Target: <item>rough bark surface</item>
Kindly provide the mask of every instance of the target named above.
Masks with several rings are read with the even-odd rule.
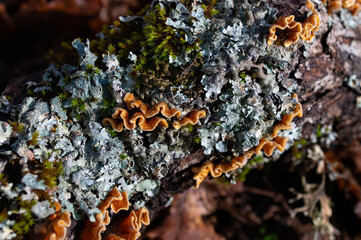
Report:
[[[322,26],[309,50],[309,57],[305,57],[296,52],[294,64],[285,72],[285,76],[297,80],[300,86],[298,95],[304,111],[304,117],[300,119],[295,119],[295,123],[303,128],[303,137],[307,138],[314,130],[316,124],[323,124],[336,123],[334,127],[339,136],[333,144],[334,147],[346,146],[355,140],[361,139],[361,108],[356,107],[356,101],[357,93],[345,84],[344,79],[354,75],[361,79],[361,26],[354,29],[346,29],[342,24],[338,15],[328,16],[324,10],[321,17],[323,22]],[[159,195],[150,200],[147,205],[150,210],[151,218],[164,208],[170,197],[177,193],[183,192],[188,189],[194,184],[192,168],[203,161],[206,157],[201,150],[195,150],[194,153],[174,163],[173,170],[162,181]],[[41,72],[35,75],[12,80],[5,90],[3,94],[12,95],[15,102],[19,101],[24,95],[21,85],[26,81],[40,80]],[[298,9],[304,5],[304,1],[270,1],[271,5],[279,9],[279,15],[296,14]],[[74,232],[80,228],[73,221],[73,226],[68,233],[68,239],[74,239]],[[327,24],[329,20],[333,21],[332,26]]]

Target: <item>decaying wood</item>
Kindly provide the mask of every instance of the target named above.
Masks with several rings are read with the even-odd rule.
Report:
[[[346,85],[344,79],[356,74],[357,79],[361,79],[361,26],[354,29],[345,29],[337,15],[330,16],[324,11],[321,15],[323,24],[308,52],[310,57],[305,57],[298,53],[298,57],[285,74],[285,76],[297,81],[300,85],[298,95],[304,111],[304,118],[296,119],[295,123],[303,128],[303,137],[306,138],[314,132],[316,124],[328,124],[338,122],[334,125],[338,136],[333,144],[335,148],[348,145],[355,140],[361,139],[361,108],[356,108],[356,98],[358,94]],[[198,149],[192,154],[175,162],[171,167],[172,171],[162,180],[159,195],[150,200],[147,204],[152,216],[156,215],[165,205],[171,196],[177,193],[183,192],[188,189],[194,184],[192,168],[204,160],[206,156]],[[4,93],[13,96],[16,102],[24,96],[21,86],[24,82],[40,79],[41,74],[34,75],[14,80],[5,89]],[[279,15],[296,14],[298,9],[303,5],[303,1],[270,1],[271,5],[279,9]],[[68,231],[68,239],[73,239],[73,231]],[[332,17],[333,25],[329,26],[326,22]]]

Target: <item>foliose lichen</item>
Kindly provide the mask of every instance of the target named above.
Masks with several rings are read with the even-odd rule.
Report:
[[[266,40],[269,28],[274,22],[277,11],[261,0],[235,1],[205,1],[155,0],[148,9],[138,16],[121,17],[113,25],[107,26],[97,40],[83,42],[78,38],[71,43],[78,53],[79,61],[78,65],[50,65],[39,82],[32,82],[27,85],[29,95],[19,105],[11,104],[4,96],[0,97],[0,111],[2,118],[0,124],[0,170],[1,174],[0,199],[2,205],[12,202],[7,209],[0,209],[6,212],[5,217],[0,219],[0,228],[5,232],[8,239],[26,233],[33,222],[23,226],[24,219],[42,219],[53,213],[53,203],[57,202],[77,220],[86,215],[91,221],[99,211],[97,207],[111,189],[115,188],[128,193],[131,202],[138,208],[142,207],[148,199],[156,195],[161,181],[169,172],[169,167],[196,149],[201,147],[206,155],[216,154],[220,161],[239,155],[258,145],[261,138],[268,138],[275,123],[292,110],[297,101],[290,96],[298,85],[280,74],[292,63],[292,52],[279,45],[268,46]],[[131,92],[136,98],[153,105],[163,101],[171,108],[178,108],[182,113],[181,118],[196,109],[204,110],[207,116],[195,125],[188,125],[177,130],[171,127],[167,129],[157,128],[150,132],[143,131],[139,128],[118,133],[102,125],[102,120],[110,116],[116,108],[125,108],[124,95]],[[298,137],[299,131],[292,130],[284,132],[291,141]],[[10,179],[10,169],[18,172],[16,179]]]

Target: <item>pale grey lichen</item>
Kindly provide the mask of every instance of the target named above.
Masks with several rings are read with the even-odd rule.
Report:
[[[361,96],[357,96],[359,97],[356,97],[356,106],[359,108],[361,108]]]
[[[361,92],[361,79],[358,79],[356,75],[353,75],[347,78],[345,78],[345,81],[347,85],[348,86],[354,90],[358,93],[360,94]]]
[[[51,215],[51,214],[55,213],[55,210],[50,206],[50,202],[48,201],[42,201],[37,203],[32,207],[32,211],[38,218],[43,219]]]
[[[12,128],[11,128],[10,124],[6,123],[7,122],[0,121],[0,146],[8,141],[10,136],[12,132]]]
[[[76,220],[86,215],[92,220],[99,211],[97,207],[114,187],[127,192],[131,202],[137,207],[141,207],[151,198],[157,195],[162,179],[172,173],[170,168],[178,164],[178,160],[200,148],[208,155],[214,153],[227,160],[258,145],[260,139],[269,136],[275,123],[293,108],[296,101],[291,99],[291,93],[297,89],[297,83],[284,77],[282,72],[292,59],[292,52],[278,46],[267,47],[266,38],[269,26],[274,22],[277,10],[260,0],[244,1],[220,1],[213,7],[218,13],[214,16],[208,16],[200,4],[208,2],[199,0],[187,3],[177,0],[155,0],[147,13],[158,7],[165,10],[166,18],[164,24],[172,29],[175,37],[185,42],[164,60],[165,70],[161,65],[145,74],[136,70],[144,49],[130,49],[122,60],[113,52],[92,53],[90,41],[84,43],[77,39],[72,44],[80,57],[78,66],[64,65],[57,67],[51,64],[45,72],[41,83],[28,83],[28,89],[36,93],[45,93],[41,96],[26,97],[19,105],[13,105],[4,97],[0,97],[0,113],[10,117],[14,122],[22,124],[23,130],[15,134],[6,122],[0,122],[0,144],[5,147],[0,152],[1,157],[5,156],[19,165],[22,183],[11,183],[0,187],[0,196],[9,200],[18,195],[37,202],[31,211],[39,218],[44,218],[52,212],[41,211],[48,206],[46,202],[38,202],[34,189],[46,191],[51,188],[52,200],[60,203],[65,211],[70,211]],[[180,109],[183,117],[195,109],[205,110],[208,115],[195,125],[188,125],[176,131],[170,124],[177,118],[169,119],[169,129],[157,128],[151,132],[143,131],[139,128],[116,133],[109,127],[102,126],[102,118],[110,117],[116,108],[128,108],[122,99],[128,91],[150,106],[163,101],[170,107]],[[54,166],[62,162],[62,172],[55,181],[55,186],[47,186],[43,175],[44,167]],[[129,17],[119,18],[124,23],[140,23],[142,28],[148,26],[143,17]],[[299,136],[299,130],[295,128],[281,133],[290,138],[290,143]],[[168,71],[175,80],[171,81],[158,72]],[[0,160],[0,171],[4,170],[7,163]],[[121,28],[113,26],[114,33],[121,32]],[[38,163],[36,170],[31,166],[31,161]]]
[[[345,27],[347,29],[354,29],[361,25],[361,18],[360,14],[355,15],[355,16],[350,13],[351,12],[346,9],[342,8],[340,11],[340,19],[342,23]]]
[[[16,237],[16,233],[10,228],[14,225],[15,221],[7,220],[3,220],[5,221],[0,222],[0,230],[1,236],[3,240],[10,240]]]
[[[38,176],[30,173],[27,173],[22,179],[22,183],[26,186],[32,188],[30,189],[35,189],[44,190],[48,187],[44,184],[44,180],[38,180]]]

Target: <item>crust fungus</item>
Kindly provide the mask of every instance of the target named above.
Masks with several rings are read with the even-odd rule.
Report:
[[[146,118],[143,113],[139,112],[138,112],[131,116],[127,110],[120,108],[122,109],[117,109],[113,115],[112,114],[112,118],[107,118],[102,121],[102,122],[105,126],[110,125],[118,132],[121,132],[123,129],[123,125],[126,129],[130,130],[134,130],[136,128],[138,119],[139,119],[139,123],[138,124],[140,128],[144,131],[153,131],[156,127],[160,126],[166,128],[168,128],[168,124],[166,120],[164,118],[156,117],[149,119]]]
[[[96,215],[96,220],[94,223],[87,220],[84,227],[82,233],[81,231],[80,239],[85,240],[102,240],[102,234],[107,228],[111,221],[109,215],[109,207],[113,212],[117,213],[122,210],[129,210],[129,203],[126,191],[121,193],[115,188],[109,192],[107,199],[102,203],[98,207],[101,212]],[[136,211],[131,211],[129,215],[118,224],[117,223],[108,231],[112,233],[107,234],[106,240],[136,240],[140,235],[139,231],[143,225],[148,225],[150,221],[149,218],[149,214],[148,210],[144,207]]]
[[[71,223],[71,216],[70,212],[61,212],[60,213],[61,205],[57,203],[54,203],[56,209],[56,213],[53,214],[48,217],[46,222],[45,222],[39,226],[35,229],[35,234],[38,236],[42,236],[44,240],[64,240],[67,232],[67,228],[70,227]]]
[[[180,117],[181,113],[179,109],[174,108],[170,109],[165,102],[158,103],[151,108],[140,100],[135,100],[134,94],[128,93],[124,96],[124,100],[129,110],[135,109],[135,108],[140,110],[140,112],[136,112],[131,116],[129,112],[125,109],[121,108],[116,109],[116,110],[112,116],[112,118],[107,118],[103,119],[102,123],[106,126],[111,125],[114,130],[118,132],[122,131],[124,127],[129,130],[133,130],[136,128],[138,119],[139,119],[138,126],[144,131],[153,131],[157,126],[168,128],[168,123],[166,119],[161,117],[154,117],[160,113],[165,117],[170,118],[175,116]],[[188,124],[194,124],[198,123],[199,119],[206,116],[206,112],[203,110],[194,110],[188,114],[183,118],[181,120],[173,122],[173,127],[178,130],[179,128]]]
[[[178,116],[178,118],[181,114],[181,110],[175,108],[171,109],[170,110],[165,102],[162,102],[158,103],[151,108],[150,109],[148,105],[144,103],[140,100],[135,100],[135,98],[133,94],[129,93],[127,93],[124,98],[124,100],[129,110],[130,109],[137,108],[143,113],[145,118],[150,118],[160,113],[164,116],[168,118],[170,118],[174,116]]]
[[[108,197],[102,204],[98,207],[101,212],[96,215],[96,221],[94,222],[87,220],[84,227],[82,233],[81,231],[80,239],[87,240],[92,239],[97,240],[101,240],[101,234],[106,230],[106,226],[110,223],[109,211],[108,210],[109,206],[116,214],[121,210],[129,210],[129,203],[126,191],[121,193],[115,188],[109,192]]]
[[[196,174],[192,177],[196,181],[195,188],[198,188],[199,186],[208,175],[210,173],[212,177],[216,178],[221,176],[224,172],[225,173],[229,172],[238,168],[242,168],[247,162],[254,154],[260,155],[262,150],[267,157],[271,156],[276,148],[281,151],[284,151],[289,138],[277,136],[279,130],[289,129],[293,126],[290,124],[295,117],[302,117],[303,113],[301,104],[297,102],[296,106],[290,113],[283,116],[280,122],[275,125],[272,132],[270,136],[271,140],[266,139],[262,138],[257,146],[240,156],[234,157],[232,158],[231,162],[223,161],[216,165],[210,162],[205,163],[200,167],[196,167],[192,169]],[[297,95],[293,93],[292,98],[297,99]]]
[[[361,0],[322,0],[322,2],[327,2],[328,4],[328,13],[331,14],[340,10],[343,8],[347,9],[353,15],[354,15],[358,14],[361,9]]]
[[[267,40],[268,45],[272,45],[278,38],[277,33],[277,29],[282,30],[282,33],[286,36],[286,40],[283,43],[284,46],[287,47],[298,42],[300,38],[305,41],[310,42],[315,36],[315,32],[318,31],[321,24],[320,16],[316,9],[314,8],[314,4],[308,0],[306,3],[307,8],[309,8],[314,13],[310,16],[302,23],[295,21],[295,16],[293,15],[278,18],[275,23],[271,26],[269,30],[269,34]]]
[[[178,121],[174,121],[173,126],[174,128],[178,130],[180,128],[188,124],[194,125],[198,123],[199,119],[204,117],[206,116],[206,112],[203,110],[195,110],[187,114],[187,116]]]
[[[130,214],[115,227],[111,229],[111,233],[107,236],[106,240],[135,240],[141,235],[139,231],[141,230],[142,224],[147,225],[150,223],[149,214],[148,210],[144,207],[136,211],[131,211]]]

